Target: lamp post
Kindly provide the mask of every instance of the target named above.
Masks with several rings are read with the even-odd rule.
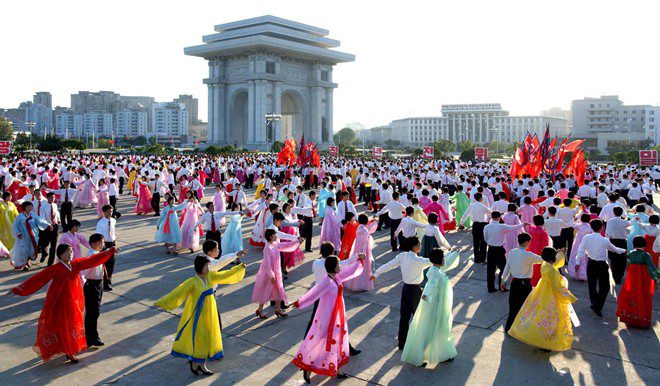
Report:
[[[33,130],[36,124],[36,123],[32,121],[28,121],[27,123],[26,121],[26,125],[29,129],[29,141],[30,139],[29,145],[29,149],[32,150],[32,138]]]
[[[281,119],[281,114],[269,113],[264,117],[266,117],[267,127],[267,142],[270,143],[274,142],[275,140],[273,124]]]

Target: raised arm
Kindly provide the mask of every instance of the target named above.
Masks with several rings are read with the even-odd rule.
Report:
[[[228,270],[219,271],[217,272],[213,271],[209,272],[207,276],[212,284],[234,284],[240,282],[244,278],[245,272],[245,265],[246,264],[242,263]]]
[[[277,244],[274,245],[277,250],[281,252],[293,252],[299,247],[299,243],[296,237],[295,241],[288,241],[282,242],[282,241]],[[292,235],[287,235],[290,236]]]
[[[364,263],[362,259],[357,259],[359,260],[353,262],[352,264],[345,268],[342,268],[338,274],[336,274],[337,278],[342,282],[349,280],[358,276],[363,273],[364,267]]]
[[[155,302],[154,306],[170,311],[175,309],[181,305],[185,300],[191,291],[194,285],[192,281],[197,279],[193,278],[188,279],[178,286],[168,294],[164,296]]]
[[[73,271],[80,271],[92,268],[102,264],[109,260],[115,253],[116,249],[114,247],[105,251],[97,253],[91,256],[76,259],[71,262],[71,266]]]
[[[303,308],[307,307],[312,304],[322,296],[328,291],[331,290],[334,284],[329,278],[327,278],[318,283],[316,285],[300,298],[292,304],[297,308]]]
[[[48,267],[39,272],[28,279],[26,281],[10,290],[13,293],[20,296],[26,296],[34,293],[40,289],[52,280],[54,272],[55,267],[54,266]]]

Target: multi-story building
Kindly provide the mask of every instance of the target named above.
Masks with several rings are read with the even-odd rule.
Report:
[[[113,104],[118,101],[120,101],[120,95],[111,91],[100,91],[96,92],[80,91],[76,94],[71,94],[71,109],[77,113],[102,112],[111,112],[113,108]]]
[[[383,143],[388,139],[399,141],[405,146],[424,146],[442,140],[446,140],[456,143],[469,141],[478,145],[485,145],[493,141],[506,142],[522,141],[528,132],[532,134],[543,135],[547,124],[550,126],[550,132],[551,136],[566,137],[569,131],[567,119],[542,116],[510,116],[508,111],[503,110],[500,104],[492,103],[488,104],[474,104],[442,105],[442,116],[420,117],[412,117],[392,121],[387,127],[391,129],[390,135],[384,136],[377,136],[371,135],[376,142]]]
[[[155,103],[152,108],[152,118],[153,126],[150,135],[160,136],[179,136],[188,134],[188,113],[183,103],[163,102],[165,103]]]
[[[116,135],[119,137],[127,137],[146,136],[148,131],[148,118],[149,114],[147,110],[143,108],[128,108],[120,111],[116,112],[115,116],[116,130]]]
[[[196,140],[200,143],[204,143],[207,141],[208,129],[208,123],[200,123],[195,125],[189,126],[188,135],[193,137],[193,141]]]
[[[33,97],[33,102],[37,104],[40,104],[52,109],[52,96],[50,92],[36,92]]]
[[[27,128],[25,118],[25,114],[24,110],[17,108],[12,108],[10,109],[0,109],[0,116],[2,116],[9,120],[14,128],[15,131],[27,131]]]
[[[551,107],[550,109],[546,110],[542,110],[540,113],[541,116],[564,119],[568,121],[570,126],[572,122],[572,117],[571,110],[567,110],[563,109],[560,107]]]
[[[83,114],[83,136],[90,137],[112,137],[114,132],[113,123],[113,117],[111,113],[97,112],[90,112]]]
[[[55,123],[55,134],[60,137],[69,138],[79,138],[83,136],[83,115],[74,113],[69,108],[57,106],[54,111]]]
[[[656,107],[649,105],[625,105],[615,94],[598,98],[586,98],[573,101],[571,105],[573,136],[580,138],[592,138],[598,140],[598,149],[606,153],[609,142],[628,141],[640,141],[648,139],[656,141],[655,120],[652,125],[648,120],[651,116],[656,114]]]
[[[644,122],[645,123],[644,130],[645,137],[651,139],[653,146],[660,144],[660,127],[657,126],[660,124],[660,106],[653,106],[645,109],[645,113]]]
[[[34,135],[44,135],[52,132],[53,127],[52,116],[52,111],[50,107],[30,101],[26,101],[19,105],[19,109],[23,111],[24,117],[24,122],[33,122],[34,126],[31,131]]]
[[[198,116],[198,99],[193,97],[194,96],[187,94],[179,95],[179,97],[174,99],[173,103],[183,104],[188,112],[188,123],[189,127],[195,125],[199,123]]]

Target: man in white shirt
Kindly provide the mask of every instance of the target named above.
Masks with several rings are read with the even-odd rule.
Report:
[[[417,228],[426,228],[426,224],[417,221],[413,219],[414,209],[411,205],[405,208],[406,213],[406,217],[403,217],[399,225],[394,233],[395,237],[399,236],[398,237],[398,242],[402,246],[406,239],[410,237],[416,236],[417,232]]]
[[[539,264],[543,262],[541,257],[526,250],[531,240],[531,236],[527,233],[522,233],[518,235],[518,241],[519,247],[509,251],[506,264],[502,276],[501,290],[506,290],[506,282],[510,274],[513,277],[510,288],[509,299],[509,311],[506,323],[504,329],[507,334],[524,302],[532,290],[531,281],[534,264]]]
[[[598,317],[602,317],[602,310],[608,293],[610,289],[609,278],[609,267],[607,262],[608,258],[607,251],[610,251],[621,254],[626,253],[626,249],[619,248],[615,246],[606,238],[600,234],[603,224],[600,219],[595,219],[589,222],[594,233],[584,236],[577,253],[577,259],[582,260],[588,256],[587,276],[591,306],[590,307]]]
[[[401,298],[399,330],[398,335],[398,349],[403,351],[408,333],[410,321],[419,303],[422,294],[422,290],[420,286],[424,277],[424,269],[431,267],[432,263],[427,259],[417,255],[421,250],[421,245],[418,237],[412,237],[407,239],[402,248],[404,252],[399,253],[395,258],[377,269],[371,279],[374,280],[384,273],[396,267],[400,267],[402,276],[403,285]]]
[[[353,213],[357,218],[357,212],[353,204],[349,199],[351,194],[347,191],[341,191],[341,200],[336,204],[337,212],[337,218],[344,223],[345,223],[347,213]]]
[[[314,215],[313,206],[313,200],[316,195],[314,191],[310,191],[310,199],[303,192],[303,187],[299,185],[296,189],[297,195],[295,199],[296,201],[296,206],[291,210],[300,216],[304,224],[299,228],[300,236],[305,238],[304,252],[312,252],[311,245],[313,234],[313,219]],[[311,208],[311,214],[307,211],[300,211],[296,208]],[[343,217],[339,217],[340,221]]]
[[[42,251],[41,262],[45,261],[47,254],[48,256],[48,267],[54,263],[58,235],[60,219],[60,215],[55,202],[55,193],[50,192],[46,194],[47,201],[41,205],[41,209],[38,215],[50,223],[51,227],[39,231],[39,249]]]
[[[216,211],[213,202],[209,202],[206,204],[207,212],[201,215],[194,228],[195,230],[200,224],[206,233],[206,240],[213,240],[217,242],[219,246],[221,245],[221,236],[220,229],[222,218],[226,216],[230,216],[240,214],[244,214],[247,212],[229,211]],[[221,246],[220,249],[220,255],[222,252]]]
[[[390,239],[392,251],[398,251],[397,240],[395,237],[395,231],[398,227],[400,223],[406,208],[399,202],[399,193],[395,191],[392,195],[392,201],[390,201],[380,210],[376,214],[379,218],[378,228],[380,228],[382,222],[385,222],[384,217],[389,218],[390,234]]]
[[[508,225],[501,223],[501,213],[497,211],[491,212],[492,221],[484,227],[484,240],[488,246],[487,257],[487,287],[489,293],[498,292],[494,284],[496,267],[499,271],[498,279],[499,281],[498,287],[501,288],[502,280],[502,276],[506,263],[506,251],[503,245],[505,237],[508,233],[521,229],[525,224],[521,223],[516,225]]]
[[[610,219],[614,217],[613,209],[615,206],[619,206],[625,209],[624,205],[618,201],[619,197],[618,193],[613,193],[609,195],[609,203],[603,207],[599,215],[603,222],[607,222]]]
[[[473,223],[472,228],[472,232],[474,249],[474,262],[483,264],[486,263],[486,244],[483,231],[490,217],[491,209],[482,203],[482,194],[477,192],[473,194],[474,201],[466,209],[459,223],[461,230],[468,217],[471,217]]]
[[[105,249],[109,249],[116,246],[115,244],[116,238],[116,219],[112,217],[113,209],[111,205],[106,205],[102,207],[103,217],[97,223],[95,231],[103,236],[105,244]],[[103,281],[104,290],[108,291],[112,291],[112,275],[114,270],[115,256],[114,256],[104,263],[105,269],[105,273]]]
[[[630,222],[626,219],[622,218],[624,212],[622,208],[617,206],[613,208],[614,217],[607,222],[606,235],[614,246],[624,249],[627,249],[628,228],[631,226]],[[621,284],[625,271],[627,263],[627,259],[626,254],[620,254],[612,251],[608,251],[608,256],[610,263],[613,279],[616,284]]]
[[[98,321],[103,292],[102,284],[104,277],[104,265],[99,265],[79,272],[84,281],[83,290],[85,304],[85,316],[84,320],[86,340],[88,347],[104,345],[99,336],[98,329]],[[98,233],[93,233],[89,239],[89,249],[86,257],[92,256],[104,249],[104,239],[102,235]]]

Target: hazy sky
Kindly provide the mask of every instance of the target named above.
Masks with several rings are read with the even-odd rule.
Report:
[[[659,1],[407,1],[250,1],[140,1],[116,0],[111,2],[34,0],[3,2],[0,26],[0,107],[15,107],[38,90],[52,91],[55,105],[69,106],[70,94],[82,90],[112,90],[124,95],[150,95],[161,101],[170,100],[181,93],[192,93],[200,100],[200,118],[207,118],[207,91],[201,80],[209,74],[205,60],[183,55],[183,47],[201,44],[201,36],[212,33],[216,24],[269,14],[329,29],[331,38],[341,40],[340,50],[356,55],[356,62],[337,65],[333,78],[339,85],[334,97],[335,131],[353,120],[371,126],[412,115],[440,115],[441,104],[499,102],[513,114],[535,114],[554,105],[569,109],[571,99],[617,93],[626,104],[656,104],[660,99],[658,21]]]

